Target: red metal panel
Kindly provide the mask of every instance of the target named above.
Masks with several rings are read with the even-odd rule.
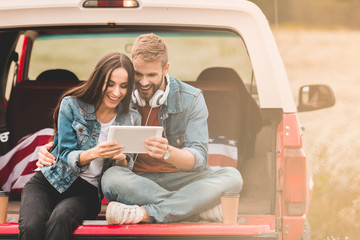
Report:
[[[15,235],[19,234],[18,223],[8,223],[4,224],[0,224],[0,235]]]
[[[238,216],[241,218],[246,219],[246,222],[232,225],[225,225],[221,223],[178,223],[156,224],[145,224],[123,225],[81,225],[75,230],[74,234],[79,235],[86,235],[90,234],[101,235],[191,235],[259,235],[263,233],[271,233],[275,231],[275,216]]]
[[[265,233],[273,233],[275,230],[275,216],[269,215],[263,216],[239,216],[239,219],[243,219],[245,222],[232,225],[225,225],[221,223],[179,223],[157,224],[143,224],[121,225],[80,225],[74,232],[75,235],[94,235],[99,236],[104,235],[190,235],[188,236],[197,235],[240,235],[244,236],[249,235],[259,235]],[[0,225],[0,235],[15,235],[19,234],[18,223],[9,223],[7,224]]]
[[[297,115],[295,113],[293,114],[283,114],[282,130],[283,146],[283,147],[294,148],[298,148],[302,147],[302,139]]]
[[[284,217],[283,220],[283,240],[288,240],[301,239],[301,235],[302,237],[304,230],[305,218],[304,216],[300,216],[298,217]]]

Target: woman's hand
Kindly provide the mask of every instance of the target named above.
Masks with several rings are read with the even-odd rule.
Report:
[[[118,166],[122,166],[126,167],[127,166],[126,155],[123,153],[122,152],[123,146],[119,145],[115,142],[104,142],[100,144],[94,149],[96,151],[100,158],[110,158],[115,160],[115,165]]]
[[[50,142],[40,147],[38,154],[38,161],[36,162],[36,166],[40,168],[41,168],[45,166],[50,166],[56,163],[56,159],[54,155],[52,155],[49,151],[52,147],[54,143],[55,142]]]
[[[122,152],[123,146],[121,145],[119,145],[115,142],[102,142],[102,143],[93,148],[92,148],[94,156],[94,160],[96,158],[115,158],[115,157],[119,158],[119,156]]]
[[[115,161],[115,166],[121,166],[125,167],[129,164],[128,163],[126,159],[126,155],[124,153],[120,153],[119,155],[113,157],[113,158]]]
[[[95,147],[85,151],[80,154],[80,157],[78,163],[79,166],[83,166],[89,163],[93,160],[97,158],[106,158],[117,159],[121,159],[125,158],[125,156],[122,152],[123,146],[119,145],[115,142],[103,142],[101,143]]]

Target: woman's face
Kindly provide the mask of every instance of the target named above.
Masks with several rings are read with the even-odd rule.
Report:
[[[123,100],[127,93],[128,85],[128,75],[127,71],[123,68],[116,68],[112,73],[110,77],[107,77],[107,79],[104,83],[102,91],[105,91],[106,85],[108,81],[109,83],[105,93],[100,107],[111,108],[111,109],[116,108],[119,103]]]

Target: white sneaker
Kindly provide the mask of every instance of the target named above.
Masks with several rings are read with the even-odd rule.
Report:
[[[222,207],[220,203],[219,205],[215,206],[215,207],[204,212],[200,213],[200,218],[204,220],[216,222],[222,222]]]
[[[133,224],[138,223],[143,219],[144,215],[143,211],[141,209],[138,205],[128,205],[113,201],[108,204],[106,211],[106,219],[108,223],[112,225],[117,224]]]

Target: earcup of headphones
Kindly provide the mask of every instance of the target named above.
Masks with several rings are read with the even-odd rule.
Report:
[[[165,101],[166,99],[165,97],[165,100],[161,101],[164,95],[164,91],[160,90],[157,90],[153,97],[149,100],[149,105],[154,108],[161,106]]]
[[[144,107],[146,105],[146,101],[139,96],[139,93],[137,89],[135,89],[132,94],[132,98],[133,102],[137,104],[142,107]]]
[[[166,100],[169,94],[170,88],[170,79],[169,75],[166,75],[165,82],[166,80],[166,84],[165,91],[161,90],[157,90],[157,91],[151,99],[150,98],[149,105],[152,107],[158,107],[165,103]]]
[[[170,88],[170,79],[169,75],[166,75],[166,86],[165,91],[159,89],[156,92],[153,96],[149,101],[149,103],[150,107],[154,108],[159,107],[163,104],[164,104],[169,94]],[[146,101],[140,97],[139,92],[137,89],[135,89],[132,94],[132,98],[133,102],[137,104],[141,107],[147,106],[146,105]]]

